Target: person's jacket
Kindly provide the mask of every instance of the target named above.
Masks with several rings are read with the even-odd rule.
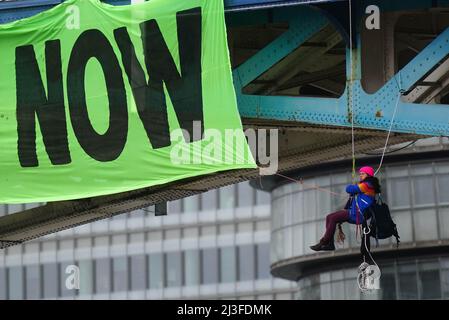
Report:
[[[355,224],[361,224],[363,221],[363,212],[369,207],[373,204],[376,195],[375,190],[371,183],[366,181],[359,182],[361,183],[346,186],[346,192],[350,194],[352,198],[348,208],[349,212],[349,222]]]

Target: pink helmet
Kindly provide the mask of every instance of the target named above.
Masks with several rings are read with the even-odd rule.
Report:
[[[374,172],[375,173],[373,168],[368,166],[367,166],[360,168],[359,173],[365,173],[370,176],[374,176]]]

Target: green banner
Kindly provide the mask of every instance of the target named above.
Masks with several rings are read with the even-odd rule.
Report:
[[[237,108],[228,53],[223,4],[223,0],[157,0],[125,6],[112,6],[96,0],[70,0],[30,18],[0,26],[0,203],[46,202],[90,197],[132,190],[225,170],[256,167],[246,142]]]

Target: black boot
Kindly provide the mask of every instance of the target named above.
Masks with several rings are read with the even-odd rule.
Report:
[[[335,246],[333,241],[326,243],[321,240],[320,241],[320,242],[315,245],[309,247],[313,250],[316,251],[331,251],[335,250]]]
[[[333,241],[330,242],[326,244],[321,247],[321,250],[326,251],[333,251],[335,250],[335,246]]]

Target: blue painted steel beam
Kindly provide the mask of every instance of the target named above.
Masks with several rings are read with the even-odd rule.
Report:
[[[408,64],[392,79],[374,94],[369,94],[364,91],[360,83],[360,48],[354,51],[355,71],[355,79],[351,85],[347,80],[347,88],[339,99],[243,95],[241,89],[298,47],[329,21],[323,16],[301,5],[284,11],[284,18],[290,17],[290,29],[233,72],[241,116],[245,118],[307,122],[317,124],[344,126],[350,127],[349,93],[352,93],[355,127],[388,130],[399,93],[399,88],[408,90],[449,53],[449,31],[446,30]],[[401,101],[398,104],[395,120],[393,124],[393,131],[433,135],[449,135],[449,106],[439,105],[406,103]],[[20,7],[11,8],[12,3],[0,3],[0,22],[6,18],[15,19],[41,11],[60,2],[60,0],[29,0],[20,2]],[[378,4],[382,10],[389,11],[408,9],[429,8],[433,6],[449,6],[449,0],[413,0],[407,1],[363,0],[362,4]],[[293,3],[299,4],[317,4],[331,1],[307,0],[299,1],[251,0],[225,0],[227,9],[238,8],[252,8],[275,5],[281,6]],[[362,6],[354,23],[360,24],[363,13]],[[349,51],[347,49],[347,74],[350,75]]]
[[[262,49],[236,69],[234,70],[234,74],[236,89],[241,89],[259,76],[306,41],[327,24],[325,17],[317,12],[308,8],[302,8],[290,11],[291,15],[289,25],[289,29],[279,37]]]
[[[449,106],[434,104],[418,104],[399,101],[396,108],[396,104],[401,89],[409,90],[442,60],[449,55],[449,27],[431,43],[378,91],[372,94],[365,93],[360,82],[360,47],[353,51],[353,57],[355,65],[353,82],[347,81],[347,86],[343,95],[337,99],[297,97],[245,95],[241,91],[241,84],[246,84],[257,75],[271,67],[274,61],[282,59],[281,53],[290,52],[296,48],[286,49],[279,47],[286,42],[279,39],[274,41],[257,55],[248,61],[248,65],[243,65],[234,72],[240,113],[243,118],[302,122],[351,127],[351,118],[349,101],[353,100],[354,116],[354,123],[356,127],[384,130],[389,130],[395,108],[396,112],[392,127],[392,132],[413,133],[435,136],[449,135]],[[241,73],[245,68],[250,69],[251,76],[241,78]],[[350,71],[349,50],[347,50],[347,78],[349,79]],[[301,25],[295,25],[296,29],[301,29]],[[280,53],[273,58],[274,51]],[[259,70],[253,67],[264,66]],[[299,15],[297,21],[303,21]],[[412,6],[419,5],[413,1]],[[306,31],[306,23],[302,26]],[[359,24],[362,19],[357,19]],[[271,59],[270,63],[266,62]]]

